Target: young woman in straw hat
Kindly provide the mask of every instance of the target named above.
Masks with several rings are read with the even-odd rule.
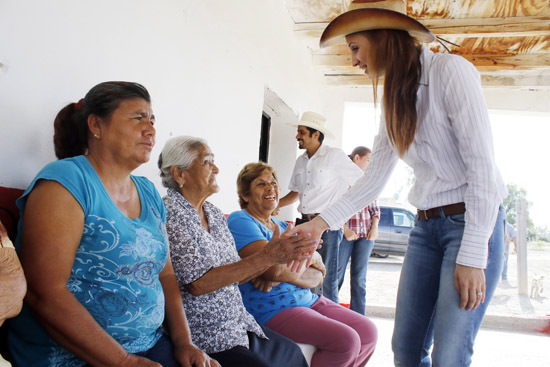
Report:
[[[471,63],[456,55],[433,53],[421,43],[435,41],[435,36],[419,22],[405,15],[405,5],[400,1],[380,1],[374,7],[351,10],[335,18],[324,31],[320,43],[322,48],[343,42],[350,48],[353,65],[363,69],[373,81],[375,93],[379,77],[384,76],[384,90],[380,128],[366,173],[342,199],[321,213],[319,217],[294,229],[320,236],[323,230],[340,226],[346,219],[378,197],[400,157],[415,170],[415,182],[408,199],[419,210],[415,225],[411,233],[399,284],[394,332],[392,342],[395,364],[399,366],[470,366],[475,337],[498,281],[502,264],[504,233],[504,213],[500,204],[506,195],[506,190],[494,161],[492,135],[487,109],[482,95],[479,74]]]

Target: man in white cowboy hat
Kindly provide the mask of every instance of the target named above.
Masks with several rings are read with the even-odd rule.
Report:
[[[279,208],[295,202],[299,199],[298,211],[302,214],[302,218],[297,218],[297,224],[310,220],[341,196],[358,179],[364,174],[360,168],[351,161],[347,155],[340,149],[323,144],[325,136],[333,136],[326,126],[327,122],[325,116],[312,112],[304,112],[300,121],[288,124],[297,127],[297,133],[296,137],[300,149],[305,149],[304,153],[297,158],[289,186],[290,192],[280,199]],[[325,264],[326,272],[322,288],[313,290],[338,303],[338,250],[343,234],[343,229],[326,231],[322,237],[322,247],[319,251]]]

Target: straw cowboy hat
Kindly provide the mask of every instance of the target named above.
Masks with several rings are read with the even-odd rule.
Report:
[[[288,123],[288,125],[293,126],[305,126],[317,130],[321,132],[326,136],[334,137],[333,136],[332,132],[326,127],[327,121],[325,117],[317,113],[308,111],[309,112],[304,112],[300,120],[300,121]]]
[[[373,0],[368,3],[361,3],[361,8],[350,10],[338,16],[328,24],[320,39],[320,47],[322,48],[340,44],[346,44],[345,36],[362,31],[380,29],[392,29],[408,31],[411,36],[416,38],[422,42],[427,43],[437,40],[432,32],[422,24],[416,20],[406,15],[406,6],[404,1],[400,0]]]

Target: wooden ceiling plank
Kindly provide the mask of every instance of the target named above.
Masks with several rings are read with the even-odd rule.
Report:
[[[478,70],[496,70],[519,69],[550,69],[550,54],[536,54],[503,55],[462,54],[460,55],[474,64]],[[351,67],[351,56],[349,54],[316,54],[312,55],[312,64],[316,66],[327,67]]]
[[[467,55],[462,54],[461,56],[465,58],[474,64],[478,70],[495,70],[518,69],[534,69],[538,68],[545,69],[550,69],[550,54],[529,54],[507,55]]]
[[[550,76],[527,76],[523,77],[499,75],[494,76],[489,74],[490,75],[481,75],[482,87],[513,87],[546,89],[550,89]],[[325,74],[325,80],[327,85],[334,86],[372,86],[371,81],[366,75],[329,74]],[[378,84],[383,85],[383,80],[380,80]]]
[[[468,38],[479,37],[516,37],[539,36],[550,35],[550,17],[540,16],[528,16],[524,17],[477,18],[463,19],[418,19],[425,25],[435,34],[439,36]],[[322,32],[328,24],[328,22],[310,22],[306,23],[295,23],[294,30],[296,33],[319,38]]]
[[[490,18],[450,19],[423,19],[419,20],[435,34],[442,36],[449,36],[466,38],[471,37],[518,37],[550,35],[550,17],[538,17],[512,17]]]

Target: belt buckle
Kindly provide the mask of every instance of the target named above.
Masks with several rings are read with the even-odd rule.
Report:
[[[424,215],[424,220],[428,221],[429,217],[428,219],[427,212],[429,211],[425,210],[421,210],[421,211]]]

